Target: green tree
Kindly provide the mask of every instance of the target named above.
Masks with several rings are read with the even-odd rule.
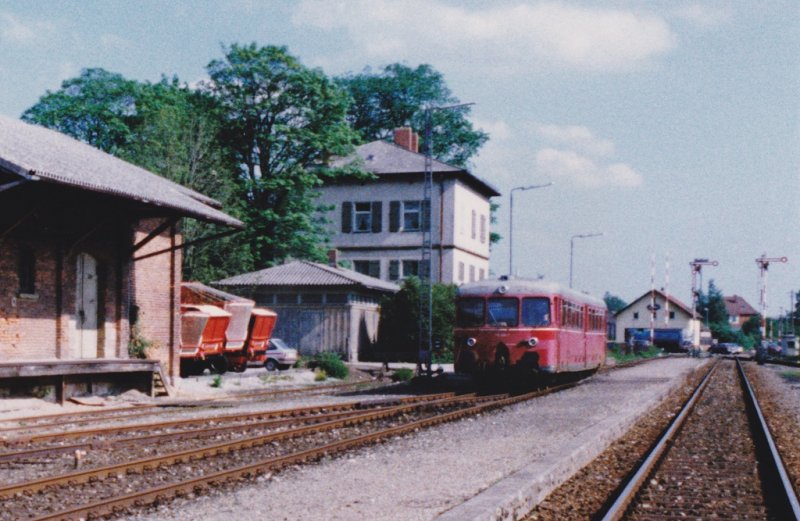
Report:
[[[627,306],[627,303],[621,298],[606,291],[603,297],[607,307],[610,314],[613,314]]]
[[[429,107],[439,107],[459,104],[459,100],[455,97],[447,86],[442,74],[426,63],[413,68],[396,63],[385,66],[382,70],[375,72],[368,68],[358,74],[350,74],[337,78],[337,83],[347,90],[352,100],[349,110],[349,121],[364,141],[391,139],[394,128],[410,126],[420,133],[420,150],[424,151],[428,144],[424,141],[425,109]],[[432,154],[441,160],[463,168],[489,138],[485,132],[474,129],[468,118],[470,106],[452,109],[432,112]]]
[[[328,166],[333,156],[345,157],[352,153],[357,137],[346,121],[348,102],[347,95],[319,70],[306,68],[283,47],[232,44],[225,49],[225,58],[211,61],[207,68],[211,79],[208,89],[222,107],[225,117],[221,136],[242,169],[235,176],[244,220],[247,226],[246,237],[255,264],[259,267],[279,262],[289,256],[322,260],[324,251],[319,246],[325,237],[324,222],[316,217],[315,190],[325,181],[340,175],[358,173],[355,169],[335,169]]]
[[[122,157],[132,142],[135,130],[139,123],[139,115],[137,109],[137,99],[140,93],[140,86],[137,82],[125,79],[122,75],[109,72],[101,68],[91,68],[82,70],[79,76],[62,82],[61,89],[55,92],[47,91],[35,105],[25,111],[22,116],[23,120],[57,130],[109,153]]]
[[[419,302],[420,280],[414,276],[404,280],[398,293],[384,298],[381,303],[381,317],[378,334],[378,352],[404,355],[399,357],[411,361],[417,361],[419,330]],[[453,325],[455,321],[455,304],[456,286],[447,284],[433,284],[432,319],[432,335],[441,341],[441,353],[433,353],[436,362],[452,361],[453,353]]]

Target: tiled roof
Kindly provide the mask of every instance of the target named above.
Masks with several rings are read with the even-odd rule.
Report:
[[[242,227],[243,223],[219,210],[221,206],[217,201],[58,132],[11,118],[0,116],[0,168],[33,181],[55,183],[111,195],[173,210],[183,215],[235,227]]]
[[[397,285],[344,268],[336,268],[323,264],[306,261],[292,261],[285,264],[253,272],[243,274],[227,278],[213,283],[219,286],[266,286],[275,287],[298,286],[310,286],[333,287],[351,286],[396,293],[400,289]]]
[[[671,305],[675,306],[689,315],[693,315],[692,309],[681,301],[671,295],[667,295],[662,291],[655,289],[654,291],[656,295],[658,295],[663,299],[668,300]],[[623,312],[641,300],[650,298],[650,291],[648,291],[623,308],[617,311],[614,315],[618,316]]]
[[[367,171],[380,176],[398,174],[420,174],[425,172],[425,155],[411,151],[395,144],[384,141],[378,140],[357,147],[356,154],[363,163],[363,168]],[[467,181],[475,184],[481,192],[485,193],[488,197],[499,196],[499,191],[492,185],[465,170],[434,159],[432,163],[432,172],[448,174],[462,177]],[[333,166],[342,166],[353,161],[353,157],[336,160]]]
[[[724,302],[727,314],[733,317],[738,316],[757,315],[758,311],[751,306],[745,299],[737,295],[733,295],[731,296],[724,296]]]

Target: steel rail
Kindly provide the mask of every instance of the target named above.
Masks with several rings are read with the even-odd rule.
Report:
[[[119,439],[85,442],[67,445],[52,446],[0,453],[0,462],[13,461],[28,457],[47,456],[73,452],[77,450],[107,450],[111,448],[132,445],[142,445],[174,440],[197,439],[225,433],[276,427],[300,423],[315,423],[362,414],[364,409],[348,408],[340,411],[311,415],[292,415],[250,423],[237,423],[230,425],[192,429],[141,436],[137,435]],[[435,405],[437,400],[446,400],[453,403],[461,401],[488,401],[497,397],[476,397],[472,394],[453,397],[451,393],[444,393],[440,395],[430,395],[422,397],[412,397],[396,399],[369,405],[371,410],[412,403],[423,406],[431,402]]]
[[[713,373],[719,365],[718,360],[712,366],[698,385],[690,397],[685,403],[681,410],[652,449],[611,505],[602,518],[602,521],[617,521],[621,519],[638,491],[666,450],[668,445],[682,426],[707,386]]]
[[[34,521],[47,521],[80,519],[92,516],[112,514],[132,505],[140,506],[181,494],[188,493],[215,483],[254,475],[287,466],[317,459],[323,456],[334,454],[360,446],[377,442],[390,437],[462,418],[471,415],[538,397],[549,392],[538,391],[522,395],[500,399],[479,405],[446,413],[396,426],[373,433],[352,437],[290,454],[271,458],[232,469],[217,472],[175,484],[165,485],[126,495],[99,501],[36,518]],[[568,384],[559,388],[570,387],[578,384]]]
[[[765,462],[768,466],[768,471],[778,478],[781,486],[775,491],[783,504],[780,506],[783,510],[781,517],[787,519],[786,515],[791,513],[795,519],[800,520],[800,503],[784,465],[782,459],[752,387],[745,373],[740,361],[736,358],[736,364],[745,393],[745,399],[753,412],[756,420],[755,425],[757,435],[762,443],[768,448],[769,457]]]
[[[208,416],[149,423],[105,427],[101,428],[20,436],[15,438],[6,438],[4,441],[6,445],[14,445],[47,441],[79,438],[85,436],[94,436],[109,433],[118,433],[151,429],[159,429],[206,422],[230,422],[260,418],[275,418],[291,416],[296,417],[320,412],[326,410],[348,410],[373,407],[370,401],[357,402],[338,404],[326,404],[287,409],[280,409],[250,413],[239,413],[209,417]],[[441,393],[437,394],[392,399],[387,402],[404,403],[431,400],[454,396],[455,393]],[[19,430],[26,431],[25,427]],[[380,400],[375,402],[381,404]]]
[[[74,472],[0,487],[0,498],[9,497],[19,493],[40,491],[49,486],[73,483],[85,483],[93,480],[128,472],[138,472],[160,466],[209,457],[263,445],[271,442],[363,423],[370,421],[388,418],[419,408],[466,401],[466,398],[457,397],[408,405],[403,405],[367,412],[345,418],[303,426],[280,432],[248,437],[238,440],[219,443],[191,449],[88,470]],[[486,400],[482,397],[474,397],[473,400]]]

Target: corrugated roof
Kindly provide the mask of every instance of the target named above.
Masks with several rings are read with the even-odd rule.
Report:
[[[420,174],[425,172],[425,154],[413,152],[405,148],[389,142],[378,140],[357,147],[355,154],[363,163],[363,167],[367,171],[378,175],[407,174]],[[479,189],[490,197],[500,195],[499,191],[492,185],[465,170],[434,159],[432,163],[432,172],[460,176],[477,185]],[[339,159],[334,162],[334,166],[342,166],[350,163],[356,158],[352,157]]]
[[[738,316],[757,315],[758,311],[751,306],[745,299],[737,295],[733,295],[731,296],[725,296],[724,301],[726,312],[729,316]]]
[[[282,265],[231,277],[215,282],[214,285],[225,286],[267,286],[274,287],[297,286],[353,286],[396,293],[400,288],[395,284],[372,277],[344,268],[336,268],[323,264],[300,260],[289,262]]]
[[[37,181],[45,181],[111,195],[173,210],[187,216],[235,227],[243,227],[242,222],[218,210],[221,206],[217,201],[191,190],[56,131],[0,115],[0,166],[12,173]]]

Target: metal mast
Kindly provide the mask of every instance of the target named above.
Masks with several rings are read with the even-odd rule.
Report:
[[[704,258],[695,258],[690,264],[692,271],[692,316],[693,320],[696,320],[696,311],[699,295],[701,288],[698,287],[698,277],[702,277],[702,267],[706,265],[714,266],[718,266],[718,261],[710,261]]]
[[[759,286],[761,313],[761,331],[762,339],[766,339],[766,319],[768,307],[767,304],[767,273],[770,262],[775,262],[786,263],[789,259],[785,256],[777,258],[768,258],[765,253],[754,261],[758,264],[760,271],[760,282]]]
[[[433,178],[432,165],[433,159],[432,138],[433,130],[432,115],[434,111],[455,109],[473,105],[473,102],[441,107],[429,107],[425,109],[425,122],[424,137],[426,144],[422,212],[422,247],[419,274],[420,283],[419,294],[419,325],[417,374],[423,374],[423,365],[425,374],[431,375],[431,359],[433,343],[432,332],[433,271],[432,266],[432,243],[433,231],[432,206]],[[438,201],[441,206],[444,201]]]

